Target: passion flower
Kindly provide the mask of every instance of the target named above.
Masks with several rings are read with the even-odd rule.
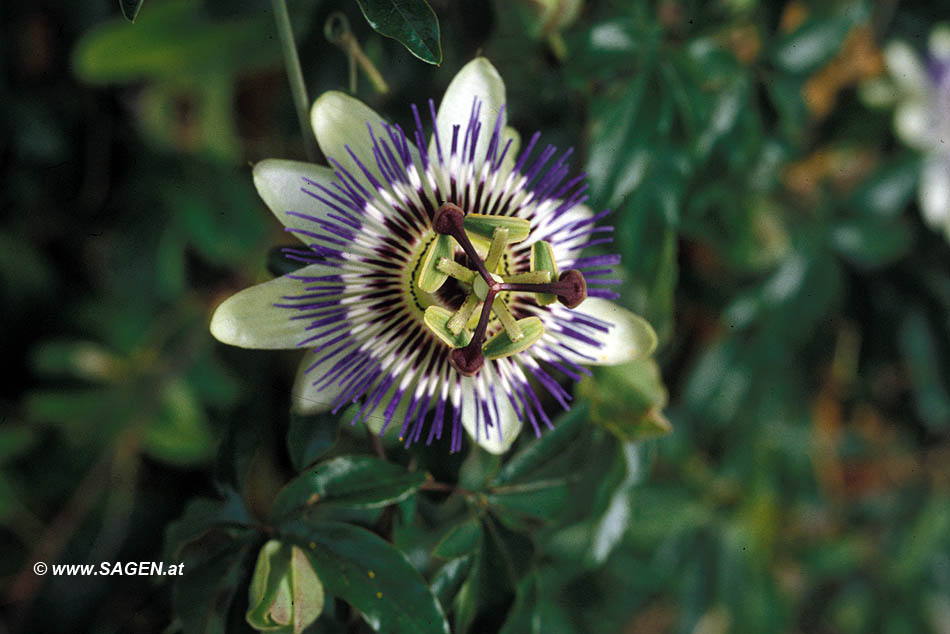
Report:
[[[572,396],[551,373],[578,381],[588,365],[625,363],[653,352],[655,336],[647,321],[612,303],[620,255],[581,255],[584,248],[611,243],[612,227],[598,225],[608,212],[595,214],[587,207],[584,175],[569,177],[569,150],[560,154],[552,145],[540,150],[537,132],[519,153],[519,135],[506,124],[504,83],[495,68],[483,57],[468,63],[452,80],[437,111],[430,99],[425,118],[414,106],[411,132],[387,122],[360,101],[339,92],[326,92],[314,104],[310,118],[329,167],[282,160],[264,160],[254,167],[254,183],[268,207],[305,246],[284,251],[303,267],[294,273],[249,288],[227,299],[212,316],[211,333],[222,342],[249,348],[309,348],[294,387],[294,407],[301,412],[337,411],[353,402],[361,405],[352,422],[365,419],[380,434],[395,423],[405,444],[440,438],[448,426],[453,451],[460,449],[462,427],[485,449],[499,454],[509,447],[526,421],[538,435],[551,424],[536,390],[544,390],[566,409]],[[427,145],[422,119],[431,119],[433,131]]]

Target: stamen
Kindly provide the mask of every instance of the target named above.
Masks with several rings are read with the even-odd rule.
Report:
[[[438,270],[459,281],[468,284],[472,284],[476,274],[475,272],[448,258],[442,256],[437,265]]]
[[[464,301],[462,305],[448,321],[445,326],[454,334],[458,335],[465,326],[479,305],[479,299],[473,294],[469,294]]]
[[[454,348],[449,354],[449,362],[460,374],[470,376],[476,374],[487,359],[495,359],[518,353],[535,343],[544,333],[543,323],[536,316],[518,320],[498,294],[505,291],[537,294],[537,300],[542,305],[557,300],[569,308],[576,308],[587,296],[587,284],[581,271],[572,269],[558,275],[552,247],[542,240],[532,246],[531,270],[503,277],[492,272],[499,266],[507,245],[528,238],[529,226],[527,222],[504,224],[511,219],[475,214],[468,218],[460,207],[452,203],[443,203],[432,219],[433,228],[441,240],[451,236],[463,250],[478,273],[458,263],[446,255],[442,255],[433,268],[437,274],[453,277],[471,286],[471,290],[460,308],[453,315],[441,308],[429,307],[426,311],[427,323],[441,339]],[[487,254],[483,261],[467,232],[472,230],[479,240],[490,239]],[[486,343],[488,325],[493,313],[503,328]],[[434,261],[435,243],[426,256],[427,263]],[[476,323],[472,324],[472,318],[480,304],[481,309]],[[474,332],[467,338],[474,325]]]
[[[499,296],[496,296],[493,302],[493,310],[495,315],[501,323],[511,342],[516,343],[524,336],[517,322],[505,303]]]

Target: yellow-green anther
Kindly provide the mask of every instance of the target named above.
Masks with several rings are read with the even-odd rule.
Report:
[[[469,294],[466,298],[462,305],[452,316],[445,325],[450,332],[457,336],[465,328],[467,323],[479,307],[481,303],[474,294]]]
[[[489,360],[513,355],[526,349],[539,340],[544,333],[544,326],[538,317],[528,317],[517,321],[518,326],[523,335],[517,342],[511,341],[506,330],[500,331],[483,346],[482,351],[485,358]]]
[[[476,274],[476,272],[469,269],[456,262],[453,259],[445,257],[440,259],[437,265],[437,269],[442,272],[455,279],[467,284],[471,284]]]
[[[492,308],[495,315],[501,323],[511,342],[517,342],[522,339],[523,334],[517,322],[505,303],[499,296],[496,296],[493,302]]]
[[[530,271],[546,271],[550,273],[550,280],[557,280],[559,276],[558,268],[551,245],[545,241],[536,241],[532,246],[530,257]],[[549,293],[537,293],[536,300],[541,306],[552,304],[557,301],[557,296]]]
[[[425,292],[432,293],[439,289],[449,276],[437,267],[442,259],[453,259],[454,251],[451,237],[447,235],[438,235],[428,248],[420,265],[417,280],[418,287]]]
[[[509,230],[508,243],[517,243],[526,239],[530,231],[530,224],[526,219],[516,217],[476,214],[469,214],[464,217],[463,224],[465,231],[473,235],[489,240],[493,238],[495,228],[504,227]]]
[[[507,283],[542,284],[550,283],[552,279],[550,271],[530,271],[526,272],[513,274],[503,276],[503,281]]]
[[[493,233],[492,239],[489,250],[484,262],[487,270],[493,273],[497,268],[509,239],[510,230],[506,227],[496,227]]]
[[[473,337],[470,331],[463,329],[456,333],[449,329],[448,322],[453,318],[453,313],[446,309],[436,305],[431,305],[425,311],[423,318],[425,325],[448,346],[452,348],[459,348],[467,346]]]

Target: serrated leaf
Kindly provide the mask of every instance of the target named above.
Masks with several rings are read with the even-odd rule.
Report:
[[[271,511],[271,517],[276,521],[280,521],[306,509],[310,505],[320,503],[364,509],[377,508],[400,502],[416,491],[426,478],[425,473],[408,471],[399,465],[368,456],[341,456],[315,466],[288,483],[278,494]]]
[[[436,14],[425,0],[357,0],[364,16],[371,27],[382,35],[395,39],[404,45],[413,55],[430,64],[439,65],[442,61],[442,55],[439,26]]]
[[[145,0],[119,0],[120,9],[124,17],[130,22],[134,23],[137,16]]]
[[[284,528],[282,538],[298,544],[307,554],[327,592],[353,605],[373,629],[390,634],[448,634],[449,628],[440,604],[419,573],[402,553],[392,545],[366,529],[338,522],[316,521],[307,523],[297,522]]]

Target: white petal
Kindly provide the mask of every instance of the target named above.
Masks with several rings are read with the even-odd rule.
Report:
[[[506,126],[503,130],[499,148],[499,152],[503,151],[510,138],[511,142],[500,168],[500,179],[505,178],[511,171],[516,163],[521,146],[521,137],[517,130],[510,126]]]
[[[505,88],[503,80],[493,65],[485,57],[478,57],[464,66],[455,76],[449,85],[439,106],[436,122],[443,154],[446,159],[450,150],[453,126],[460,126],[458,142],[460,150],[466,127],[470,119],[474,98],[478,97],[481,103],[478,120],[482,123],[475,154],[475,166],[480,166],[487,152],[488,145],[498,117],[505,103]],[[429,149],[432,160],[437,156],[433,139]],[[502,127],[507,117],[502,115]]]
[[[304,281],[283,276],[243,290],[225,300],[215,311],[210,324],[211,334],[221,342],[245,348],[264,349],[285,349],[296,348],[298,343],[314,333],[304,330],[306,323],[302,320],[290,320],[295,313],[292,309],[275,307],[274,303],[283,303],[285,296],[299,295],[304,292]],[[335,275],[339,273],[338,269],[321,265],[310,265],[297,271],[292,275],[313,276]]]
[[[489,404],[493,419],[493,425],[486,429],[484,413],[478,412],[479,429],[476,430],[476,408],[479,401],[476,395],[476,381],[478,377],[462,379],[462,402],[461,421],[464,428],[469,435],[477,444],[490,453],[499,454],[506,452],[511,446],[521,431],[522,421],[512,406],[506,394],[496,389],[495,398],[499,420],[495,420],[495,406]],[[486,372],[484,367],[481,372]]]
[[[306,183],[305,178],[329,187],[334,179],[332,170],[323,166],[295,161],[276,159],[267,159],[255,164],[253,171],[254,184],[260,196],[282,224],[286,227],[294,229],[314,230],[313,222],[287,213],[292,211],[323,219],[332,211],[328,206],[302,190],[305,188],[317,194],[322,194],[317,188]],[[306,244],[312,240],[297,234]]]
[[[625,363],[646,357],[654,351],[657,341],[655,332],[647,321],[635,314],[605,299],[589,296],[582,304],[573,310],[552,311],[552,316],[556,319],[566,319],[572,312],[586,314],[610,325],[609,333],[598,333],[592,337],[600,339],[604,345],[597,347],[564,335],[559,335],[560,340],[582,356],[570,355],[579,363],[586,365],[613,365]]]
[[[391,420],[384,435],[391,441],[402,441],[398,436],[407,415],[412,393],[416,386],[417,381],[412,381],[404,393],[402,398],[395,409]],[[396,393],[397,385],[393,385],[386,393],[375,408],[364,415],[366,427],[376,435],[380,435],[386,420],[385,413]]]
[[[946,24],[940,24],[932,30],[928,39],[928,46],[930,54],[936,58],[945,61],[950,61],[950,25]]]
[[[950,155],[932,155],[927,157],[922,168],[919,195],[919,201],[925,221],[931,226],[938,229],[945,228],[950,224]]]
[[[903,91],[912,95],[925,95],[929,84],[925,70],[919,58],[912,48],[906,42],[896,41],[886,45],[884,52],[885,61],[888,71]]]
[[[377,178],[382,178],[373,155],[373,144],[366,124],[371,124],[376,138],[388,140],[388,135],[379,123],[385,120],[372,109],[357,99],[338,91],[329,91],[322,94],[314,104],[311,110],[311,123],[320,148],[325,155],[336,160],[356,177],[362,179],[363,173],[346,149],[347,146]]]
[[[538,225],[537,234],[550,242],[554,251],[555,259],[561,269],[569,268],[575,260],[582,256],[581,252],[573,248],[589,241],[595,237],[589,234],[570,237],[572,233],[572,226],[578,222],[592,218],[594,214],[591,208],[583,204],[577,204],[556,219],[545,218],[543,222]],[[554,201],[553,209],[560,205],[560,201]],[[587,225],[581,230],[589,230],[591,226]],[[554,229],[548,227],[549,222]]]
[[[322,389],[315,387],[313,383],[323,377],[338,360],[338,356],[326,361],[308,372],[304,371],[311,366],[318,357],[312,353],[308,353],[303,358],[297,372],[292,393],[292,406],[295,412],[306,415],[316,414],[328,411],[336,398],[343,390],[335,382]]]
[[[914,99],[906,101],[899,105],[895,112],[894,126],[897,134],[907,145],[918,149],[927,149],[933,146],[935,142],[933,131],[931,127],[929,109],[924,101]]]

